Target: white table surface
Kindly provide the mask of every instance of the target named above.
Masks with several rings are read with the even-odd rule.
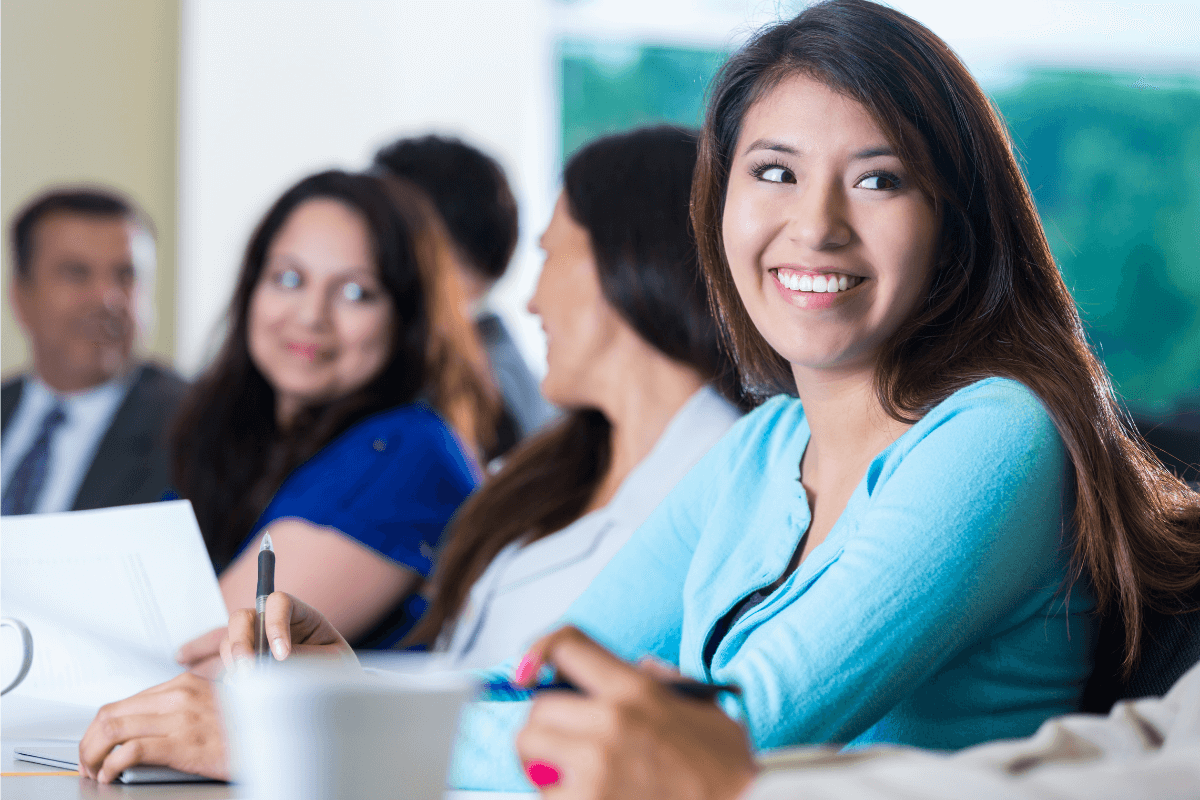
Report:
[[[94,714],[92,710],[69,705],[27,700],[9,695],[0,705],[0,720],[3,724],[0,734],[0,762],[4,776],[0,778],[0,795],[5,800],[74,800],[81,798],[135,797],[139,800],[164,800],[169,797],[184,800],[231,800],[242,797],[235,785],[215,783],[119,785],[102,785],[75,775],[7,775],[7,773],[52,773],[58,771],[53,767],[15,760],[14,748],[35,745],[68,745],[76,743]],[[524,793],[476,792],[449,791],[443,800],[532,800],[536,795]]]
[[[60,745],[73,743],[67,740],[51,739],[26,739],[0,742],[3,752],[3,772],[7,774],[0,779],[0,795],[6,800],[79,800],[86,798],[134,797],[140,800],[164,800],[169,797],[184,800],[231,800],[241,797],[235,785],[214,783],[125,785],[119,784],[102,785],[77,775],[67,776],[49,774],[57,771],[54,767],[14,760],[14,748],[40,744]],[[536,795],[519,793],[448,791],[443,800],[532,800]],[[48,773],[44,776],[31,775],[9,776],[12,772],[27,773]]]

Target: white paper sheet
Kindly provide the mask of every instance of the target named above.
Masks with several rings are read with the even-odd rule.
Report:
[[[181,644],[228,622],[228,616],[193,513],[187,500],[107,509],[3,518],[0,540],[0,611],[25,622],[33,635],[34,657],[30,674],[11,694],[94,707],[125,697],[162,682],[182,672],[172,657]]]

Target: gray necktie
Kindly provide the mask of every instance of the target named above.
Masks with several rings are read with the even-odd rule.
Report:
[[[0,503],[0,512],[4,515],[18,515],[30,513],[35,507],[43,489],[48,471],[50,443],[57,428],[67,419],[61,405],[55,404],[44,418],[38,435],[12,474],[7,488]]]

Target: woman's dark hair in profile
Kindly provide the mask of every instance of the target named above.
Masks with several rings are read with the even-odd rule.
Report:
[[[587,230],[604,298],[642,339],[676,362],[690,366],[734,404],[744,404],[734,366],[721,347],[687,218],[688,189],[697,159],[696,133],[673,127],[658,127],[602,138],[580,149],[565,165],[563,193],[571,218]],[[526,545],[563,528],[583,514],[609,467],[611,425],[603,413],[594,409],[576,409],[548,430],[522,443],[509,454],[502,469],[464,504],[447,534],[448,544],[439,557],[431,606],[409,639],[431,644],[461,610],[473,583],[503,548],[516,541]]]
[[[876,391],[883,408],[896,420],[914,422],[955,391],[990,376],[1012,378],[1030,388],[1045,405],[1065,443],[1075,476],[1074,568],[1093,582],[1101,612],[1124,621],[1124,670],[1138,662],[1146,610],[1180,611],[1180,597],[1200,584],[1200,497],[1161,465],[1138,434],[1116,399],[1107,371],[1089,347],[1076,306],[1056,266],[1003,122],[964,66],[945,44],[905,15],[864,0],[837,0],[810,7],[795,19],[766,31],[724,65],[711,91],[692,200],[700,256],[721,325],[747,384],[761,395],[796,391],[789,363],[771,349],[750,321],[732,280],[720,232],[731,163],[743,118],[752,104],[787,77],[801,73],[866,106],[941,215],[941,240],[928,299],[884,347],[876,374]]]
[[[218,573],[229,564],[280,485],[292,471],[357,422],[379,411],[424,399],[455,428],[468,446],[488,444],[497,404],[484,356],[462,311],[461,291],[443,262],[449,258],[446,234],[430,202],[416,187],[396,179],[331,171],[310,176],[289,189],[269,210],[250,238],[230,308],[228,334],[215,360],[200,377],[183,403],[173,434],[173,478],[181,496],[191,500],[212,561]],[[277,424],[275,392],[253,362],[248,347],[249,308],[272,243],[293,212],[306,200],[333,199],[357,213],[365,223],[383,287],[392,301],[397,322],[391,333],[390,353],[381,371],[363,386],[323,405],[305,408],[286,429]]]

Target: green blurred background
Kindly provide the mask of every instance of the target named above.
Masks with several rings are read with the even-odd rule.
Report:
[[[1055,256],[1080,307],[1091,341],[1103,358],[1124,401],[1134,413],[1153,416],[1200,408],[1200,176],[1200,81],[1190,77],[1142,76],[1083,71],[1031,70],[987,89],[1008,123]],[[699,125],[707,85],[726,56],[724,51],[564,40],[559,50],[562,114],[561,151],[565,157],[594,136],[659,122]]]

